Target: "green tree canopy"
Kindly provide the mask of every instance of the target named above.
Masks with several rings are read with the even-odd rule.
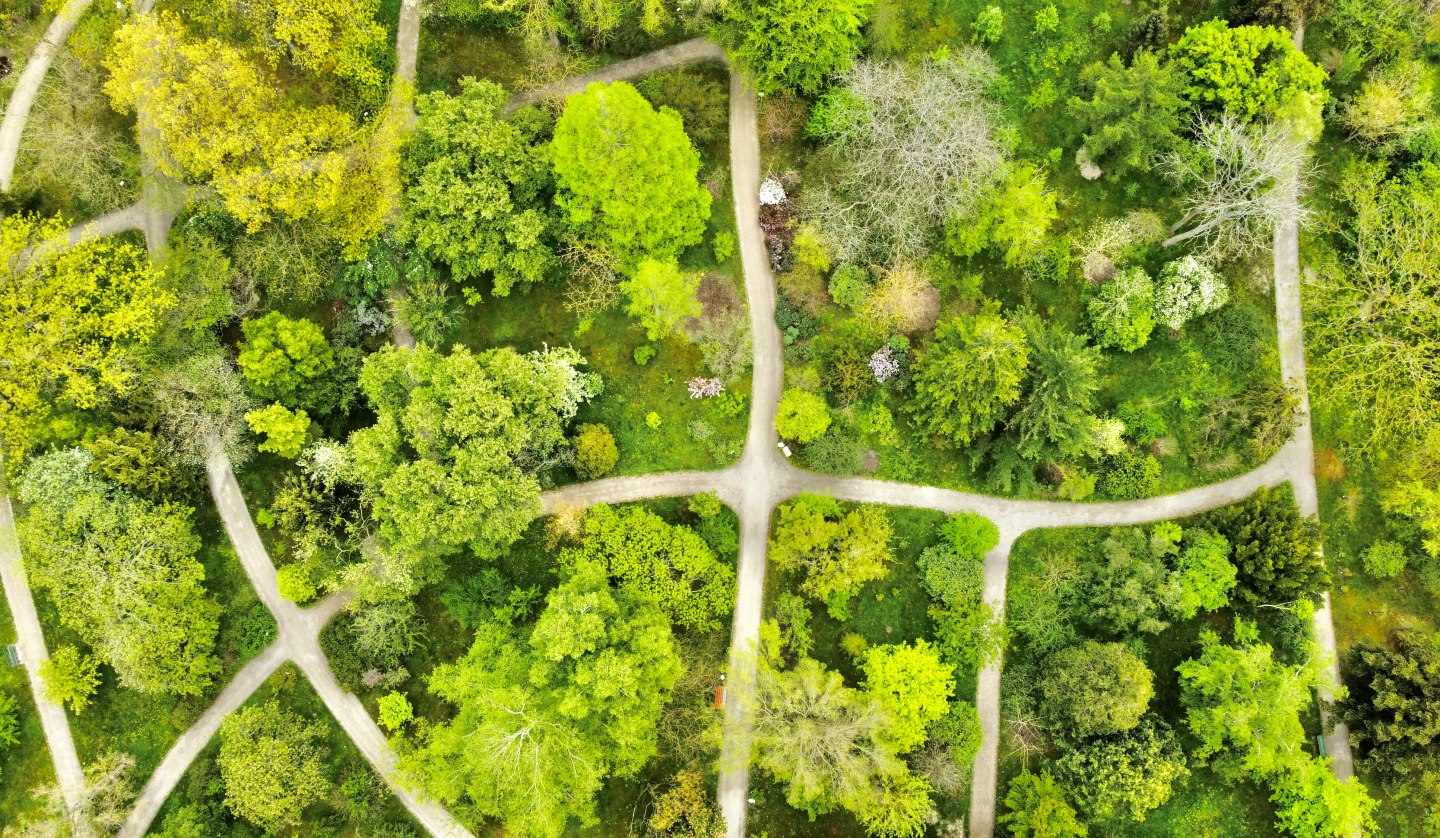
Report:
[[[603,567],[623,592],[641,602],[659,607],[679,627],[703,631],[716,630],[733,607],[736,583],[735,572],[727,563],[722,563],[702,537],[687,526],[673,525],[641,506],[629,506],[616,509],[601,503],[586,511],[580,546],[561,551],[561,566],[572,567],[591,562]]]
[[[1090,94],[1089,101],[1072,97],[1068,106],[1083,134],[1084,147],[1093,159],[1114,176],[1122,176],[1134,171],[1148,172],[1162,156],[1180,145],[1186,101],[1183,96],[1186,81],[1175,65],[1163,63],[1158,55],[1150,50],[1136,50],[1127,68],[1118,54],[1112,54],[1108,61],[1092,63],[1081,72],[1081,84]]]
[[[1057,732],[1068,738],[1078,738],[1119,733],[1130,730],[1138,724],[1154,694],[1153,674],[1144,662],[1119,643],[1103,643],[1091,640],[1062,650],[1049,659],[1046,666],[1047,677],[1041,687],[1042,711]]]
[[[0,357],[5,360],[0,376],[0,446],[10,451],[9,466],[17,467],[35,430],[57,401],[84,409],[94,407],[108,396],[133,388],[144,348],[154,336],[163,314],[174,305],[174,297],[163,289],[143,250],[113,239],[86,240],[69,247],[63,221],[16,214],[0,219]]]
[[[1344,678],[1349,694],[1340,704],[1340,713],[1350,726],[1362,763],[1391,779],[1426,777],[1440,782],[1440,640],[1421,631],[1398,631],[1389,648],[1363,643],[1350,648],[1345,658]]]
[[[1085,304],[1095,342],[1099,347],[1114,347],[1126,352],[1133,352],[1146,344],[1154,326],[1154,311],[1155,289],[1153,282],[1143,269],[1137,266],[1121,271],[1105,283]]]
[[[890,721],[880,736],[898,753],[907,753],[927,741],[930,726],[947,714],[955,689],[954,668],[943,663],[937,650],[923,639],[911,644],[891,644],[872,647],[866,652],[862,666],[865,676],[864,691],[878,701]]]
[[[700,274],[683,272],[675,262],[644,259],[639,264],[633,276],[621,281],[620,288],[628,298],[627,314],[638,319],[647,332],[648,340],[659,340],[678,333],[682,322],[688,318],[698,317],[703,309],[696,295],[701,279]]]
[[[367,357],[359,384],[376,415],[375,425],[354,433],[347,444],[351,475],[360,485],[384,541],[415,558],[448,556],[466,547],[484,558],[513,543],[542,510],[535,471],[565,445],[565,426],[583,402],[599,391],[598,376],[581,372],[585,360],[570,348],[551,348],[522,355],[506,347],[474,354],[462,347],[448,356],[422,345],[410,351],[389,346]]]
[[[201,545],[192,528],[189,507],[152,503],[134,497],[91,473],[91,456],[81,448],[50,453],[33,461],[22,474],[17,494],[28,510],[19,527],[30,578],[56,605],[62,623],[81,637],[117,674],[122,685],[146,693],[201,694],[220,667],[213,654],[220,608],[203,588],[204,568],[195,557]]]
[[[1272,26],[1230,26],[1225,20],[1213,19],[1189,28],[1171,48],[1172,61],[1186,76],[1185,97],[1197,107],[1227,111],[1247,121],[1268,120],[1296,97],[1302,95],[1317,97],[1316,105],[1323,105],[1327,74],[1295,47],[1288,31]]]
[[[1007,425],[1018,434],[1018,448],[1023,457],[1034,460],[1049,457],[1073,460],[1095,453],[1094,437],[1097,423],[1095,394],[1099,390],[1102,355],[1098,349],[1089,345],[1083,336],[1072,333],[1056,322],[1026,312],[1016,319],[1024,329],[1029,348],[1029,370],[1022,388],[1019,407]]]
[[[1079,808],[1090,818],[1101,821],[1144,821],[1149,812],[1164,804],[1171,796],[1173,784],[1189,776],[1185,755],[1170,728],[1158,719],[1146,717],[1138,726],[1124,733],[1091,740],[1065,752],[1055,764],[1059,778]]]
[[[725,25],[720,31],[730,47],[729,53],[754,80],[756,90],[763,94],[792,90],[812,95],[819,94],[829,79],[848,70],[860,50],[862,30],[869,16],[872,0],[733,0],[724,6]]]
[[[702,241],[712,196],[697,180],[700,157],[685,134],[680,116],[668,107],[656,111],[630,84],[619,82],[610,84],[592,83],[583,94],[571,95],[555,129],[550,153],[558,191],[556,200],[569,226],[587,240],[614,253],[628,273],[646,258],[662,260],[676,258],[683,249]]]
[[[1320,594],[1331,587],[1331,579],[1320,549],[1319,523],[1314,517],[1301,517],[1291,489],[1287,484],[1279,488],[1263,488],[1246,500],[1211,513],[1209,520],[1232,547],[1231,559],[1238,572],[1237,596],[1249,605],[1290,603],[1302,599],[1318,600]]]
[[[860,506],[846,511],[832,498],[804,495],[779,507],[773,538],[769,541],[770,559],[779,569],[789,572],[804,570],[805,576],[799,590],[826,603],[833,613],[844,613],[847,603],[866,582],[885,577],[892,554],[890,543],[893,531],[887,514],[877,506]]]
[[[829,408],[822,394],[791,387],[784,392],[779,402],[775,424],[779,436],[805,443],[813,442],[823,436],[832,422]]]
[[[1168,609],[1181,619],[1191,619],[1200,611],[1216,611],[1229,604],[1229,593],[1236,586],[1237,570],[1229,560],[1230,546],[1225,537],[1208,530],[1193,528],[1185,531],[1184,547],[1178,554],[1162,595]]]
[[[988,309],[979,314],[958,316],[942,321],[920,353],[915,367],[914,392],[907,407],[922,430],[945,444],[964,445],[993,429],[1003,417],[1004,409],[1018,400],[1029,356],[1024,332],[1018,326]]]
[[[318,413],[336,411],[339,390],[334,377],[336,363],[333,351],[319,325],[307,319],[293,319],[273,310],[262,317],[246,320],[241,326],[246,339],[238,354],[238,364],[250,389],[261,399],[276,401],[287,407],[306,408]]]
[[[1046,173],[1030,163],[1018,163],[1011,165],[977,210],[946,221],[946,233],[948,245],[958,256],[971,257],[991,245],[1003,250],[1006,266],[1019,266],[1037,254],[1043,246],[1051,224],[1058,216],[1055,193],[1048,190]]]
[[[331,790],[325,767],[326,749],[317,741],[324,736],[325,723],[306,719],[272,701],[243,708],[226,719],[219,731],[220,748],[216,760],[225,788],[225,805],[234,814],[273,833],[301,825],[304,808],[326,796]]]
[[[592,479],[598,478],[611,471],[618,462],[620,455],[615,439],[609,428],[602,424],[584,424],[577,427],[571,443],[575,453],[575,466],[578,474],[582,477]]]
[[[506,119],[503,114],[508,95],[496,84],[467,77],[460,80],[460,94],[452,97],[441,90],[418,97],[418,128],[405,153],[401,171],[407,187],[401,233],[426,255],[449,265],[456,281],[463,282],[486,276],[493,280],[494,294],[505,297],[516,284],[540,282],[555,263],[548,205],[551,177],[548,155],[524,124]]]
[[[294,459],[299,455],[305,443],[310,426],[310,419],[304,410],[292,411],[277,403],[262,409],[250,411],[245,414],[246,422],[254,433],[264,435],[265,439],[257,447],[260,452],[271,452],[288,459]]]
[[[1085,838],[1088,834],[1087,828],[1078,818],[1075,810],[1065,798],[1063,790],[1048,771],[1037,775],[1025,770],[1012,781],[1005,797],[1006,812],[998,819],[1014,838]]]
[[[459,662],[437,667],[430,679],[430,691],[457,707],[454,719],[435,725],[419,750],[401,760],[403,768],[421,780],[430,792],[447,803],[470,802],[480,814],[498,819],[514,834],[557,838],[571,822],[595,824],[594,798],[608,776],[632,776],[655,752],[658,719],[682,670],[666,617],[657,609],[611,591],[604,568],[586,562],[547,596],[547,605],[527,639],[516,636],[510,625],[493,622],[481,625],[472,648]]]

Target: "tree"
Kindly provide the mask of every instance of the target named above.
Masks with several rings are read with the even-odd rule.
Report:
[[[1362,762],[1390,781],[1440,775],[1440,696],[1440,643],[1425,633],[1407,630],[1395,632],[1387,648],[1364,642],[1351,648],[1343,659],[1348,696],[1340,702],[1339,712],[1350,726]]]
[[[408,698],[402,693],[393,690],[378,699],[379,723],[391,731],[397,731],[414,718],[413,708]]]
[[[1245,122],[1268,120],[1296,96],[1307,95],[1319,97],[1318,105],[1323,105],[1326,73],[1295,47],[1289,33],[1277,27],[1246,26],[1232,27],[1224,20],[1214,19],[1188,28],[1171,50],[1173,64],[1187,76],[1184,94],[1190,102],[1200,108],[1227,111]]]
[[[819,94],[829,79],[848,70],[860,50],[862,30],[869,16],[872,0],[783,0],[768,2],[764,0],[734,0],[724,6],[722,34],[730,48],[729,53],[754,81],[756,90],[763,95],[788,90],[814,95]]]
[[[941,322],[926,345],[922,348],[915,366],[914,393],[907,407],[921,430],[946,445],[964,445],[991,431],[1002,418],[1006,408],[1018,400],[1029,356],[1025,335],[1020,327],[998,315],[992,306],[978,314],[957,316]]]
[[[375,425],[355,432],[347,444],[352,477],[359,485],[384,541],[414,562],[428,556],[443,558],[467,547],[481,557],[490,557],[517,539],[541,510],[539,485],[532,472],[565,445],[564,427],[582,403],[599,390],[598,377],[582,372],[585,361],[573,349],[552,348],[523,355],[507,348],[473,354],[462,346],[447,356],[423,345],[409,351],[388,347],[366,358],[359,385],[376,414]]]
[[[1171,730],[1163,721],[1148,717],[1133,729],[1124,733],[1091,740],[1065,752],[1056,763],[1057,775],[1077,805],[1090,819],[1111,822],[1122,821],[1143,822],[1149,812],[1161,806],[1170,798],[1173,785],[1189,776],[1185,755]]]
[[[262,409],[246,412],[245,419],[253,432],[265,435],[266,439],[257,447],[260,452],[272,452],[283,458],[292,459],[298,457],[304,445],[311,424],[308,414],[303,410],[292,411],[280,404],[276,403]]]
[[[604,568],[620,590],[637,601],[657,607],[682,629],[712,631],[720,627],[720,619],[733,608],[736,582],[734,569],[721,561],[701,536],[688,527],[670,524],[640,505],[617,510],[600,503],[586,511],[580,547],[562,550],[559,561],[564,568],[594,563]]]
[[[1355,443],[1369,449],[1381,444],[1394,448],[1419,439],[1440,421],[1440,409],[1432,395],[1440,388],[1440,369],[1432,362],[1440,351],[1440,326],[1419,313],[1440,293],[1440,239],[1435,222],[1440,218],[1440,165],[1424,164],[1389,176],[1385,163],[1358,163],[1345,169],[1335,190],[1350,209],[1344,222],[1347,242],[1338,265],[1321,265],[1315,282],[1304,283],[1307,318],[1307,341],[1311,341],[1315,376],[1333,397],[1355,407],[1351,414],[1366,421]]]
[[[813,442],[823,436],[831,423],[831,414],[823,396],[810,391],[793,388],[785,390],[780,400],[775,421],[777,433],[781,436],[803,443]]]
[[[1229,290],[1224,280],[1206,260],[1192,254],[1167,263],[1162,269],[1155,295],[1154,309],[1156,320],[1174,330],[1178,330],[1191,319],[1214,311],[1225,305],[1229,299]]]
[[[701,279],[699,274],[682,272],[673,260],[664,262],[644,258],[639,264],[634,276],[621,282],[620,287],[628,299],[627,314],[638,319],[645,328],[649,340],[658,340],[677,333],[681,322],[688,318],[698,317],[701,313],[701,305],[696,295]]]
[[[1080,76],[1082,86],[1090,95],[1089,101],[1072,97],[1067,106],[1083,132],[1084,149],[1113,176],[1149,171],[1158,160],[1181,144],[1184,80],[1175,65],[1163,63],[1158,54],[1142,48],[1135,52],[1127,68],[1118,54],[1112,54],[1106,63],[1096,62],[1085,67]]]
[[[271,700],[263,704],[245,707],[228,717],[219,729],[220,748],[216,760],[225,789],[225,805],[235,815],[273,832],[301,825],[303,809],[329,795],[331,788],[325,769],[326,750],[318,741],[325,736],[325,723],[306,719]]]
[[[5,825],[3,838],[51,838],[59,836],[112,835],[124,825],[135,794],[133,781],[134,757],[111,751],[103,754],[84,767],[83,785],[77,790],[64,790],[57,784],[43,786],[34,793],[39,814],[16,824]]]
[[[1023,385],[1019,406],[1007,424],[1017,433],[1019,452],[1028,459],[1036,460],[1049,456],[1072,461],[1095,453],[1094,432],[1099,419],[1095,414],[1095,395],[1100,386],[1099,371],[1102,359],[1099,349],[1089,346],[1085,338],[1069,331],[1057,323],[1027,312],[1015,318],[1024,330],[1029,348],[1029,369]]]
[[[373,98],[378,98],[384,79],[375,59],[386,49],[387,31],[376,19],[380,4],[375,0],[327,0],[321,4],[288,0],[266,3],[251,3],[237,0],[212,7],[191,7],[200,12],[201,20],[208,9],[237,13],[242,25],[274,65],[283,57],[312,74],[330,73],[352,82]]]
[[[91,468],[93,472],[151,501],[159,501],[181,488],[181,480],[172,466],[171,453],[157,436],[149,432],[118,427],[83,442],[83,446],[92,456]]]
[[[339,394],[335,379],[336,363],[333,350],[318,325],[307,319],[293,319],[273,311],[259,318],[246,320],[241,326],[246,339],[238,354],[238,364],[252,392],[261,399],[276,401],[287,407],[310,409],[318,413],[335,412]]]
[[[725,825],[721,812],[712,800],[700,770],[684,769],[677,773],[672,787],[657,797],[653,811],[646,824],[657,838],[722,838],[725,834]]]
[[[417,102],[418,121],[415,136],[407,147],[401,170],[406,186],[401,234],[427,256],[450,264],[454,280],[463,283],[486,275],[492,279],[495,295],[506,296],[515,285],[539,282],[556,265],[547,200],[552,185],[548,156],[526,124],[503,118],[507,95],[500,85],[467,77],[461,79],[458,97],[439,91],[420,96]]]
[[[40,672],[47,699],[60,704],[68,704],[72,712],[78,716],[88,707],[91,697],[100,684],[97,660],[81,653],[76,647],[67,644],[59,647],[40,665]]]
[[[1184,548],[1179,554],[1161,596],[1170,611],[1181,619],[1192,619],[1200,610],[1216,611],[1229,604],[1229,592],[1236,586],[1237,568],[1229,561],[1230,545],[1226,538],[1212,531],[1199,529],[1186,530]]]
[[[982,578],[985,554],[999,543],[999,530],[989,519],[974,513],[963,512],[951,515],[941,527],[943,543],[926,549],[916,561],[922,572],[922,583],[933,598],[948,605],[954,605],[979,598]]]
[[[592,479],[598,478],[611,471],[617,464],[620,456],[614,437],[610,430],[604,424],[583,424],[576,427],[576,433],[572,440],[576,461],[576,469],[581,477]]]
[[[1180,530],[1172,525],[1160,524],[1149,533],[1139,528],[1114,528],[1102,542],[1099,557],[1087,558],[1084,567],[1084,598],[1092,606],[1085,611],[1086,622],[1103,631],[1121,635],[1137,633],[1158,634],[1167,628],[1162,595],[1167,582],[1164,558],[1174,553]],[[1164,530],[1173,526],[1173,533]]]
[[[892,552],[889,544],[893,531],[887,514],[877,506],[860,506],[845,512],[834,499],[811,495],[802,496],[779,507],[773,538],[770,542],[770,558],[779,569],[788,572],[804,570],[806,579],[800,585],[800,591],[827,603],[832,613],[843,613],[848,602],[865,583],[885,577]]]
[[[217,349],[190,356],[170,369],[158,373],[153,383],[159,428],[181,464],[201,469],[205,469],[213,451],[223,452],[232,465],[243,464],[252,454],[245,432],[244,414],[255,405],[235,368],[223,352]]]
[[[1183,202],[1186,212],[1171,228],[1172,235],[1162,243],[1168,246],[1199,237],[1205,254],[1216,257],[1245,256],[1271,247],[1275,228],[1304,221],[1308,213],[1299,200],[1306,177],[1307,148],[1284,127],[1273,123],[1251,128],[1227,113],[1216,119],[1199,119],[1193,151],[1168,154],[1162,163],[1166,173],[1186,190]]]
[[[1100,287],[1099,291],[1086,302],[1086,310],[1097,346],[1117,348],[1126,352],[1133,352],[1146,344],[1154,326],[1154,306],[1155,292],[1153,283],[1142,267],[1136,266],[1120,272]]]
[[[191,509],[170,504],[157,505],[134,497],[90,473],[91,457],[81,448],[53,452],[33,461],[21,476],[17,495],[29,510],[19,529],[32,582],[43,589],[58,608],[61,620],[115,670],[122,686],[148,693],[200,694],[220,668],[213,653],[220,608],[203,588],[204,567],[194,558],[201,545],[190,524]]]
[[[1383,146],[1394,141],[1405,141],[1423,132],[1427,128],[1433,89],[1423,62],[1402,61],[1371,74],[1340,112],[1340,122],[1351,131],[1349,138]]]
[[[1377,826],[1372,816],[1378,804],[1369,794],[1358,778],[1351,776],[1342,781],[1329,769],[1328,760],[1302,756],[1275,780],[1271,801],[1277,804],[1276,819],[1279,825],[1295,838],[1348,838],[1352,836],[1376,834]]]
[[[175,304],[141,249],[114,239],[84,240],[69,247],[64,221],[17,214],[0,219],[0,357],[5,359],[5,370],[0,379],[0,446],[9,451],[9,467],[18,468],[33,434],[57,402],[86,410],[136,385],[139,355],[153,338],[164,313]]]
[[[701,242],[710,213],[711,195],[697,180],[700,158],[684,131],[679,114],[665,107],[657,112],[630,84],[619,82],[611,84],[592,83],[584,93],[570,97],[554,131],[550,154],[558,192],[555,199],[570,227],[585,240],[609,249],[620,261],[626,272],[632,271],[645,259],[666,260],[675,258],[684,248]]]
[[[877,700],[888,718],[888,726],[879,734],[897,753],[907,753],[925,742],[931,725],[945,715],[949,709],[949,701],[955,692],[954,669],[943,664],[937,651],[923,639],[910,644],[875,645],[866,652],[862,666],[865,676],[864,692]]]
[[[594,798],[607,776],[631,777],[656,751],[656,726],[682,668],[664,614],[611,590],[603,567],[584,563],[547,596],[547,605],[527,638],[517,637],[509,624],[492,621],[479,627],[474,645],[461,661],[437,667],[429,680],[432,693],[456,706],[454,718],[434,726],[419,749],[401,759],[402,768],[421,781],[430,793],[449,804],[468,800],[479,814],[499,819],[513,833],[556,838],[572,819],[582,824],[595,823]]]
[[[1207,630],[1201,636],[1202,656],[1182,662],[1176,669],[1180,676],[1181,704],[1185,707],[1188,727],[1200,743],[1192,756],[1209,762],[1221,776],[1236,779],[1247,776],[1267,778],[1302,757],[1307,738],[1299,715],[1311,705],[1311,690],[1320,683],[1320,670],[1314,659],[1296,667],[1274,661],[1271,647],[1254,641],[1253,626],[1237,625],[1237,637],[1244,645],[1233,647],[1222,644],[1215,633]]]
[[[1136,727],[1154,695],[1153,674],[1143,661],[1118,643],[1102,643],[1091,640],[1062,650],[1051,657],[1046,666],[1047,678],[1041,686],[1042,710],[1055,731],[1069,738],[1079,739],[1091,736],[1121,733]]]
[[[843,76],[842,91],[855,104],[845,110],[856,118],[835,121],[823,128],[818,136],[838,152],[830,177],[832,186],[807,190],[802,212],[820,228],[837,263],[890,263],[899,258],[919,258],[930,244],[934,227],[969,213],[1005,170],[1006,152],[1000,136],[1000,112],[987,94],[999,71],[982,49],[968,48],[926,59],[913,68],[897,63],[860,61]]]
[[[1046,174],[1030,163],[1011,164],[1007,173],[993,188],[987,201],[975,212],[948,220],[946,226],[947,240],[952,251],[963,257],[973,256],[988,246],[1004,247],[1004,262],[1011,267],[1018,266],[1035,256],[1042,248],[1051,224],[1058,216],[1055,193],[1048,191]]]
[[[14,697],[6,693],[0,693],[0,745],[11,746],[17,745],[19,741],[17,734],[19,730],[19,722],[17,716],[18,705]]]
[[[911,262],[900,262],[887,269],[879,282],[869,289],[859,310],[864,322],[876,332],[911,334],[928,330],[933,327],[939,314],[941,295],[925,271]]]
[[[1247,500],[1212,512],[1209,521],[1233,548],[1231,559],[1238,572],[1237,596],[1248,605],[1281,604],[1303,599],[1318,601],[1319,594],[1331,587],[1331,579],[1320,551],[1319,525],[1314,516],[1301,518],[1290,487],[1262,488]]]
[[[1074,809],[1066,800],[1060,786],[1048,771],[1037,775],[1025,770],[1012,781],[1005,797],[1005,804],[1008,810],[997,820],[1008,828],[1010,834],[1016,838],[1086,838],[1088,829],[1079,820]]]

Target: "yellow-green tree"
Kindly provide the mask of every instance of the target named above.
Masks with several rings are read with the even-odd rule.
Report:
[[[175,304],[172,296],[160,288],[159,277],[140,248],[112,240],[86,240],[70,247],[64,222],[14,214],[0,221],[0,447],[11,452],[10,463],[16,464],[36,430],[56,403],[87,409],[101,403],[107,396],[128,390],[136,379],[141,354],[155,333],[160,316]]]

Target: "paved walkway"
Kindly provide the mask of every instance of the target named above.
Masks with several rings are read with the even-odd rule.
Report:
[[[566,79],[551,85],[520,93],[513,97],[507,105],[507,113],[526,105],[547,99],[558,99],[584,91],[589,84],[597,82],[610,82],[635,78],[655,72],[704,61],[728,63],[723,48],[707,38],[700,37],[638,57],[616,63],[591,73]]]
[[[80,18],[91,4],[93,0],[67,0],[26,62],[9,99],[0,128],[0,192],[8,192],[11,187],[15,165],[23,132],[45,76],[57,53],[68,38]]]

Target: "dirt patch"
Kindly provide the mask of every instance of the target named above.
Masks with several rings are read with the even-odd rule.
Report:
[[[1348,473],[1347,468],[1334,449],[1326,447],[1317,450],[1315,456],[1315,469],[1317,478],[1329,484],[1343,479]]]
[[[861,468],[865,473],[872,474],[878,472],[880,465],[880,459],[877,451],[873,449],[867,449],[862,457],[861,464]]]

